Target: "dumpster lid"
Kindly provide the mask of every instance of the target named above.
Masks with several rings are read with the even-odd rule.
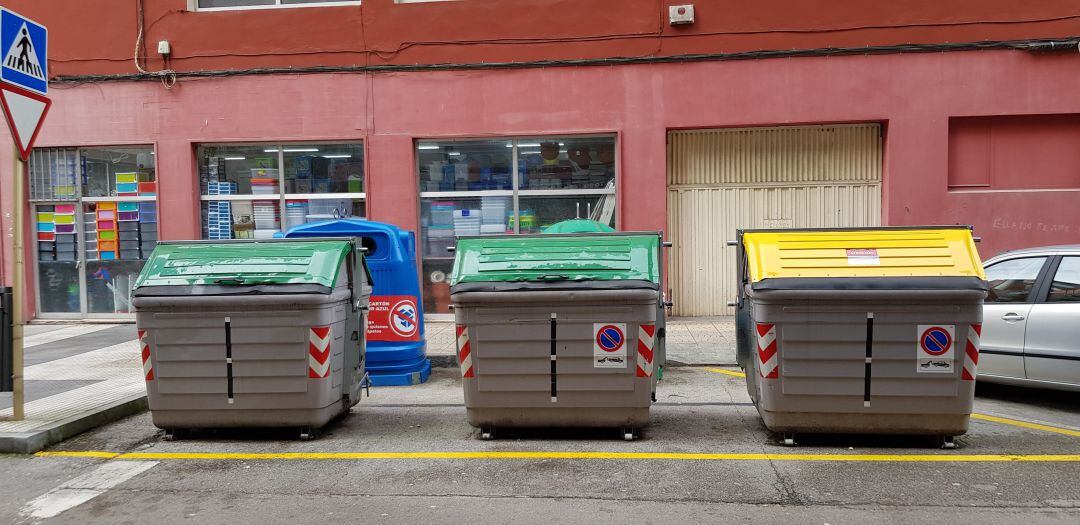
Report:
[[[610,233],[520,235],[506,235],[465,237],[458,239],[450,286],[465,283],[500,282],[566,283],[572,281],[604,281],[625,280],[646,281],[659,285],[660,277],[660,235],[656,232],[616,232]]]
[[[213,285],[236,286],[263,285],[316,285],[330,289],[338,282],[338,274],[347,256],[352,250],[352,241],[339,239],[334,240],[320,239],[304,240],[276,239],[272,240],[213,242],[196,241],[184,242],[162,242],[157,245],[136,281],[134,288],[165,286],[196,286]]]
[[[608,232],[615,232],[616,230],[605,224],[589,219],[571,219],[556,223],[543,230],[545,234],[568,233],[585,233]]]
[[[740,232],[751,284],[767,279],[806,278],[884,278],[965,277],[985,280],[985,275],[969,226],[927,227],[912,227],[784,230],[748,230]]]

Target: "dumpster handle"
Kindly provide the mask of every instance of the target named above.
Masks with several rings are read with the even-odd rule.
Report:
[[[569,275],[559,274],[543,274],[536,277],[537,280],[565,280],[569,279]]]
[[[232,330],[230,317],[225,317],[224,322],[224,334],[225,340],[226,362],[227,388],[227,400],[228,404],[234,404],[234,382],[233,369],[232,346],[232,339],[231,334]]]
[[[245,280],[241,278],[222,278],[214,281],[215,284],[244,284]]]

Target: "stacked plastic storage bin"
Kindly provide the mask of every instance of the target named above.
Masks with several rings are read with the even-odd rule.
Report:
[[[141,259],[148,259],[157,244],[158,238],[157,210],[155,202],[140,202],[139,204],[139,246]],[[154,193],[148,192],[144,193],[140,192],[145,195],[154,195]]]
[[[76,240],[75,236],[76,226],[74,222],[75,212],[75,204],[58,204],[54,206],[38,206],[37,221],[37,232],[39,261],[47,262],[60,261],[76,261]],[[88,239],[87,251],[94,250],[93,254],[87,253],[88,258],[96,259],[96,239],[92,244]],[[92,225],[95,220],[91,217],[88,223]],[[91,234],[94,230],[88,230]]]
[[[483,197],[481,204],[481,223],[480,234],[497,234],[506,233],[506,225],[507,197]]]
[[[256,200],[252,202],[253,214],[255,225],[254,238],[259,239],[273,238],[275,234],[280,233],[280,210],[277,200]],[[278,180],[270,177],[276,174],[276,170],[262,169],[252,169],[251,189],[253,195],[270,195],[277,196],[279,192]]]
[[[426,252],[427,256],[446,257],[449,247],[454,245],[454,206],[453,202],[437,201],[431,204],[430,224],[427,233],[427,247]]]
[[[480,210],[474,209],[465,209],[463,210],[458,210],[454,212],[454,229],[455,233],[458,237],[465,236],[474,236],[480,234],[481,226],[481,219]]]
[[[96,221],[95,228],[97,243],[98,255],[101,260],[114,260],[118,258],[118,250],[117,203],[113,202],[102,202],[97,204],[96,209]]]
[[[230,201],[209,201],[207,205],[207,238],[211,240],[233,239],[231,205]],[[237,187],[235,183],[230,182],[208,181],[207,186],[207,195],[236,195]]]
[[[306,217],[309,212],[309,206],[308,201],[300,200],[291,200],[286,202],[285,229],[286,231],[302,224],[306,223]]]

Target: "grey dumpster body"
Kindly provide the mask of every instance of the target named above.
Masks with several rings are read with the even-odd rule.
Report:
[[[665,322],[660,282],[658,234],[614,234],[473,237],[459,241],[451,291],[457,327],[457,347],[469,424],[489,431],[502,427],[618,427],[628,439],[649,422],[649,410],[665,360]]]
[[[155,426],[166,429],[233,427],[278,427],[319,428],[357,403],[363,383],[365,316],[372,285],[358,245],[351,240],[318,240],[312,241],[242,241],[206,243],[161,243],[150,258],[133,293],[150,409]]]
[[[875,433],[934,435],[947,438],[967,432],[973,401],[983,301],[987,287],[967,228],[910,230],[902,229],[808,232],[740,232],[740,246],[751,245],[751,255],[741,248],[742,291],[739,303],[739,361],[746,369],[747,389],[768,429],[782,433]],[[872,255],[883,275],[875,275],[867,260],[849,260],[849,253]],[[762,249],[761,245],[781,247],[776,252]],[[813,276],[827,266],[829,276]],[[771,253],[777,260],[765,261],[760,257]],[[802,259],[791,250],[806,250]]]

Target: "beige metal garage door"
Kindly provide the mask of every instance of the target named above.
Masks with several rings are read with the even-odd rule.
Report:
[[[882,150],[881,128],[878,124],[839,125],[678,131],[668,134],[668,234],[672,242],[670,283],[675,315],[697,316],[734,314],[727,303],[735,297],[735,249],[725,246],[739,228],[848,227],[880,225]]]

